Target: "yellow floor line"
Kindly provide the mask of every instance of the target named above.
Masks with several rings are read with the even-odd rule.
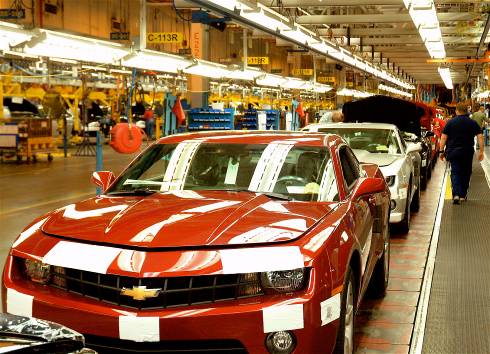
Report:
[[[449,174],[446,185],[445,198],[446,200],[451,199],[452,199],[452,194],[451,181],[449,177],[450,177],[450,171]]]
[[[66,196],[62,198],[55,199],[49,200],[43,202],[30,204],[25,206],[11,209],[2,209],[1,213],[3,217],[4,216],[10,214],[14,214],[23,211],[31,209],[38,208],[42,206],[51,204],[60,203],[70,200],[76,200],[87,197],[91,196],[95,196],[95,191],[92,193],[82,193]]]

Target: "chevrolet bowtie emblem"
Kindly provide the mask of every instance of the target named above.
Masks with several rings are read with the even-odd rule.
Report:
[[[138,300],[140,301],[148,299],[146,298],[156,297],[158,296],[161,290],[162,289],[156,288],[158,289],[147,289],[146,286],[133,286],[133,288],[131,289],[123,288],[121,291],[121,295],[128,296],[132,297],[134,300]]]

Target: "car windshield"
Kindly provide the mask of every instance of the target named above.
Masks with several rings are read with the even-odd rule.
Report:
[[[341,136],[349,145],[352,149],[363,150],[373,153],[378,153],[401,154],[401,149],[399,143],[392,129],[375,129],[343,128],[333,127],[331,128],[319,128],[318,132],[325,132]]]
[[[259,192],[284,199],[307,201],[335,201],[338,195],[333,165],[327,148],[311,146],[298,146],[279,142],[267,144],[239,144],[207,143],[199,141],[189,141],[176,144],[156,144],[140,155],[118,179],[106,194],[121,194],[141,191],[160,192],[179,190],[211,190]]]

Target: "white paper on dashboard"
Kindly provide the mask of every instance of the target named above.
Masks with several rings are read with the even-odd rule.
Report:
[[[236,181],[238,173],[239,163],[239,159],[237,160],[235,164],[233,164],[233,159],[229,157],[229,160],[226,174],[224,184],[232,184],[232,185],[236,184]]]
[[[59,241],[44,257],[42,262],[51,265],[87,271],[103,274],[105,274],[110,265],[118,256],[122,249],[117,248],[71,242],[63,241]]]
[[[243,249],[220,250],[220,255],[223,268],[223,273],[228,274],[235,274],[259,272],[271,271],[290,270],[304,267],[304,259],[298,246],[286,246],[284,247],[267,247]]]
[[[258,112],[258,130],[266,130],[267,128],[267,116],[266,112]]]

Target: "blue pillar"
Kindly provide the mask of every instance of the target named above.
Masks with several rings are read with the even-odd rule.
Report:
[[[96,171],[101,171],[103,168],[103,160],[102,145],[102,141],[101,132],[97,130],[96,139]],[[96,190],[96,195],[101,195],[102,191],[101,187],[97,187]]]

